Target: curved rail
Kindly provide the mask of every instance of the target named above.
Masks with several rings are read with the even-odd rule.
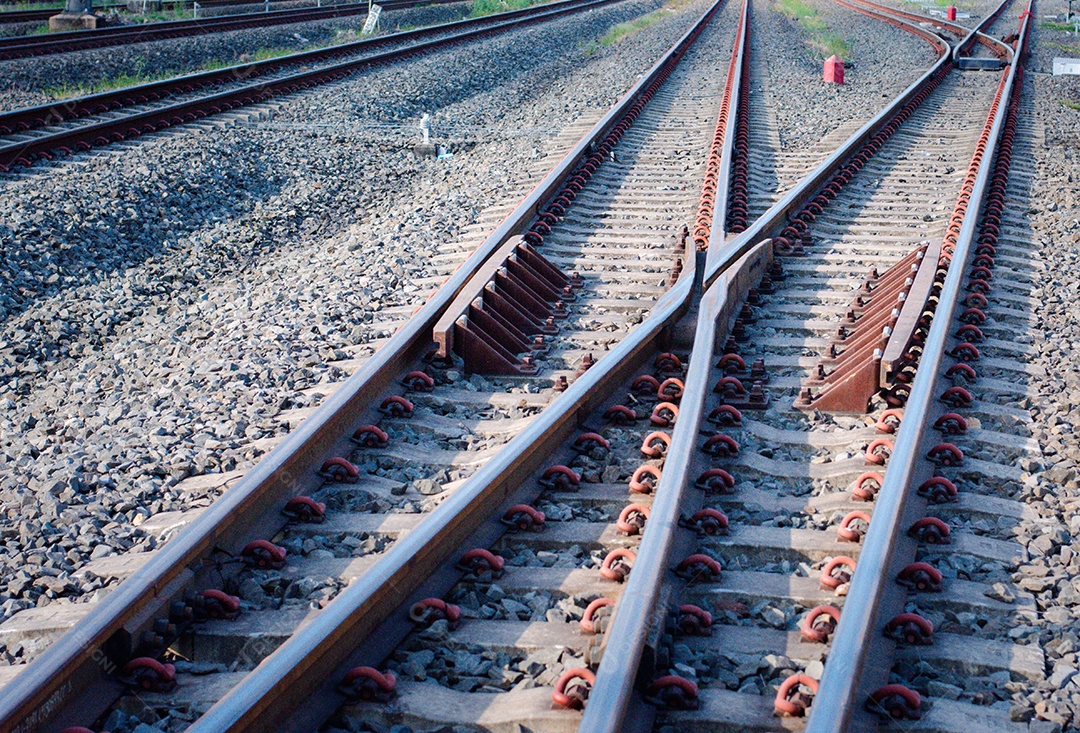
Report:
[[[212,94],[134,113],[123,117],[61,130],[54,133],[0,146],[0,171],[19,165],[28,166],[38,157],[50,159],[57,153],[69,154],[193,121],[209,115],[264,101],[305,88],[339,79],[362,68],[472,40],[491,34],[610,4],[620,0],[562,0],[555,3],[394,34],[382,38],[363,41],[190,75],[89,96],[61,103],[0,114],[0,130],[15,133],[194,90],[202,87],[261,76],[280,68],[348,55],[375,45],[404,40],[414,40],[453,31],[450,35],[314,69],[301,71],[268,81],[253,82]]]
[[[966,264],[971,254],[982,202],[993,167],[992,162],[1009,111],[1010,101],[1018,92],[1015,87],[1030,29],[1034,0],[1029,0],[1022,19],[1017,50],[1004,76],[1001,92],[993,115],[990,133],[936,309],[937,314],[931,324],[884,479],[876,500],[872,520],[865,538],[817,695],[829,701],[827,705],[812,707],[806,733],[832,733],[848,730],[862,694],[871,683],[864,673],[874,641],[881,638],[883,623],[877,613],[881,600],[893,582],[892,566],[898,538],[903,535],[902,527],[926,431],[929,413],[944,356],[952,316],[957,307]],[[884,680],[877,680],[879,686],[887,681],[887,667]]]
[[[911,32],[927,39],[937,47],[942,55],[935,65],[872,119],[866,123],[767,211],[744,231],[727,243],[723,241],[724,235],[714,233],[709,244],[709,252],[704,275],[705,285],[711,285],[717,277],[757,246],[764,239],[776,236],[806,204],[813,199],[858,148],[879,133],[892,118],[924,89],[931,80],[945,74],[954,64],[949,43],[939,36],[908,21],[895,16],[890,13],[879,13],[883,20],[896,24],[901,24]],[[982,28],[996,17],[996,11],[985,19],[960,42],[960,46],[967,44]],[[853,7],[847,0],[834,0],[847,7]],[[1000,10],[1012,0],[1003,0]]]
[[[651,707],[640,703],[633,690],[646,672],[640,667],[655,653],[648,648],[663,631],[655,626],[662,617],[660,589],[664,586],[685,497],[693,478],[689,474],[691,453],[696,449],[716,344],[726,340],[728,326],[749,284],[744,282],[750,263],[772,259],[772,241],[763,237],[761,233],[786,221],[788,211],[795,211],[819,189],[821,181],[834,173],[839,164],[887,124],[899,110],[951,65],[951,49],[945,40],[901,18],[867,9],[869,13],[930,40],[939,49],[940,59],[928,72],[832,154],[821,166],[800,182],[783,200],[729,245],[724,243],[725,230],[718,228],[711,233],[707,282],[711,282],[702,298],[695,335],[695,343],[685,380],[686,388],[669,450],[666,467],[656,490],[648,524],[639,547],[633,573],[629,577],[608,629],[604,653],[579,730],[585,733],[617,733],[651,717]]]
[[[138,43],[221,32],[246,28],[314,21],[367,13],[368,3],[358,2],[323,7],[276,10],[268,12],[249,13],[174,21],[169,21],[47,34],[40,36],[18,36],[0,39],[0,60],[7,60],[106,47],[130,43]],[[392,10],[419,4],[413,0],[391,0],[384,9]],[[440,0],[444,2],[458,0]]]
[[[276,721],[289,706],[283,699],[304,679],[337,680],[347,667],[348,652],[362,644],[374,627],[421,581],[434,556],[447,554],[465,536],[463,527],[475,527],[482,517],[488,517],[499,504],[522,499],[511,495],[525,475],[548,455],[550,449],[565,440],[581,416],[598,403],[609,386],[625,380],[666,329],[673,325],[689,306],[697,278],[694,260],[690,258],[676,285],[659,300],[649,317],[573,384],[563,396],[425,520],[387,553],[374,569],[335,598],[314,621],[292,637],[190,728],[191,733],[217,733],[264,730],[269,721]],[[693,27],[666,53],[624,98],[618,108],[624,108],[677,63],[718,10],[723,0],[717,0]]]
[[[605,639],[605,649],[579,730],[594,733],[618,733],[625,730],[643,650],[653,630],[651,622],[657,602],[657,591],[662,585],[675,532],[678,527],[682,488],[688,484],[689,461],[683,459],[693,449],[705,402],[694,397],[708,394],[708,369],[693,368],[695,363],[710,364],[716,336],[716,312],[725,299],[718,295],[722,289],[714,286],[702,297],[694,338],[695,344],[685,382],[684,396],[668,452],[669,457],[651,506],[650,517],[637,557]],[[743,69],[749,62],[748,46],[750,0],[744,0],[717,127],[717,134],[724,137],[710,153],[722,161],[715,189],[715,211],[709,221],[725,222],[726,194],[730,185],[731,159],[740,83],[744,80]],[[649,707],[632,717],[639,722],[651,716]],[[703,191],[702,209],[710,209],[709,200]],[[702,217],[699,212],[697,227],[702,227]],[[722,224],[713,231],[723,232]]]
[[[285,523],[278,509],[295,496],[313,492],[322,482],[315,469],[330,457],[346,454],[351,444],[348,436],[365,423],[382,393],[430,349],[432,328],[456,297],[495,252],[526,227],[559,192],[581,164],[594,154],[596,144],[620,125],[642,95],[677,62],[719,6],[718,2],[574,147],[399,331],[274,450],[145,564],[107,596],[95,612],[81,620],[0,692],[0,730],[38,731],[69,710],[100,710],[100,690],[117,688],[109,669],[115,670],[135,639],[180,596],[193,577],[192,566],[215,551],[239,552],[250,536],[273,536]],[[350,617],[353,611],[367,613],[376,590],[385,597],[403,593],[416,582],[415,564],[452,550],[452,542],[421,554],[417,538],[429,534],[455,533],[468,523],[452,513],[467,496],[484,497],[513,483],[515,463],[501,454],[451,497],[379,562],[366,579],[353,585],[325,608],[318,618]],[[281,662],[310,643],[318,626],[295,636],[242,683],[243,690],[224,699],[205,729],[220,733],[244,717],[235,704],[255,691],[278,688],[300,659],[286,669]],[[642,335],[609,353],[570,388],[542,418],[554,435],[552,420],[563,426],[575,424],[575,400],[595,400],[592,390],[609,364],[618,363],[627,351],[645,343]],[[661,298],[640,334],[655,334],[687,307],[692,289],[692,268],[688,268],[673,289]],[[346,647],[336,643],[319,662],[330,665]],[[272,699],[263,704],[274,709]],[[268,723],[261,729],[277,729]]]

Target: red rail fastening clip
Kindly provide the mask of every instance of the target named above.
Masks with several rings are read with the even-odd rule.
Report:
[[[461,618],[461,612],[460,607],[447,603],[441,599],[432,597],[420,601],[412,605],[409,612],[410,620],[414,623],[425,628],[440,620],[446,620],[450,628],[456,628]]]
[[[629,504],[621,511],[616,524],[617,528],[622,532],[628,535],[636,535],[642,532],[649,516],[649,508],[640,504]]]
[[[224,620],[233,620],[239,617],[241,609],[239,598],[217,589],[208,589],[201,592],[201,599],[198,603],[199,615],[206,618]]]
[[[391,396],[384,399],[380,407],[380,412],[390,417],[399,418],[407,418],[411,417],[414,411],[414,406],[412,402],[400,396]]]
[[[944,434],[949,435],[965,434],[968,429],[967,421],[964,417],[954,412],[948,412],[937,419],[934,424],[934,428]]]
[[[890,409],[883,412],[875,425],[877,430],[888,434],[893,434],[899,426],[903,415],[903,411],[898,409]]]
[[[662,472],[660,468],[645,463],[637,468],[631,478],[629,484],[629,490],[635,493],[648,494],[652,493],[661,480]]]
[[[841,521],[837,531],[841,540],[852,542],[859,542],[865,535],[872,517],[867,513],[860,510],[855,510],[847,514]],[[856,526],[851,526],[857,522]]]
[[[709,421],[725,427],[735,427],[742,425],[742,414],[738,409],[730,405],[723,405],[714,409],[708,416]]]
[[[946,503],[955,501],[958,493],[958,489],[954,483],[945,477],[936,476],[929,479],[919,486],[918,491],[919,494],[929,499],[930,502],[936,504]]]
[[[894,448],[894,442],[885,438],[879,438],[872,441],[867,448],[865,452],[865,460],[867,465],[871,465],[882,466],[886,463]]]
[[[856,567],[856,560],[846,556],[837,556],[828,561],[823,568],[820,581],[822,587],[834,590],[837,595],[846,594],[842,587],[850,582]]]
[[[659,391],[660,383],[656,378],[651,375],[641,375],[634,379],[631,385],[631,392],[642,396],[655,394]]]
[[[408,373],[402,380],[402,383],[408,390],[418,392],[430,392],[434,388],[435,382],[433,378],[422,371],[416,371]]]
[[[538,532],[543,530],[546,520],[546,515],[542,512],[528,505],[523,504],[519,504],[511,507],[506,511],[502,519],[503,523],[509,526],[515,527],[523,531],[531,531]]]
[[[371,667],[362,666],[354,668],[347,673],[339,689],[343,694],[352,699],[382,702],[387,702],[394,698],[397,678],[390,672],[383,673]]]
[[[654,361],[654,366],[658,372],[664,375],[674,376],[681,375],[683,371],[683,361],[676,355],[668,351],[657,356]]]
[[[353,483],[357,481],[359,477],[359,469],[344,458],[337,457],[327,460],[322,466],[319,473],[330,480],[340,483]]]
[[[736,440],[725,434],[721,433],[711,436],[706,440],[701,449],[706,454],[721,458],[727,458],[737,455],[739,451],[739,446]]]
[[[872,501],[883,484],[884,478],[880,473],[873,471],[868,471],[860,475],[854,483],[851,492],[854,499],[862,501]]]
[[[580,627],[587,633],[594,634],[604,633],[606,622],[610,617],[616,603],[613,599],[602,597],[594,600],[587,606],[579,623]]]
[[[950,529],[946,523],[937,517],[924,517],[915,522],[908,531],[908,535],[919,541],[927,544],[940,545],[950,544]]]
[[[575,451],[583,453],[590,453],[595,450],[600,449],[605,451],[610,449],[610,442],[602,436],[594,432],[588,432],[580,435],[573,442],[572,447]]]
[[[810,705],[818,690],[818,681],[808,675],[799,673],[792,675],[785,679],[778,689],[774,702],[774,707],[778,715],[797,717],[803,716]]]
[[[163,692],[169,692],[176,687],[175,668],[172,664],[164,664],[155,659],[148,657],[139,657],[128,662],[125,666],[123,679],[126,683],[146,691]]]
[[[895,617],[886,624],[884,631],[887,635],[910,645],[933,645],[933,626],[930,621],[915,613],[902,613]]]
[[[677,401],[682,397],[685,391],[685,386],[682,380],[675,378],[667,378],[659,386],[657,390],[657,398],[663,400]]]
[[[546,469],[539,480],[539,484],[545,489],[559,491],[577,491],[581,480],[581,476],[565,465],[557,465]]]
[[[290,500],[282,510],[283,515],[295,521],[303,523],[322,523],[325,519],[326,504],[321,502],[317,502],[306,496],[298,496]]]
[[[378,448],[385,447],[388,443],[389,437],[387,433],[378,427],[373,425],[365,425],[357,429],[352,436],[352,440],[359,445],[369,448]]]
[[[605,411],[604,419],[617,425],[628,425],[640,418],[635,411],[623,405],[616,405]]]
[[[689,636],[706,636],[711,635],[712,615],[698,606],[690,604],[684,604],[679,607],[676,620],[677,627],[681,634]]]
[[[695,530],[698,534],[711,536],[727,534],[729,523],[727,516],[718,510],[711,508],[706,508],[695,512],[683,525]]]
[[[632,550],[625,548],[617,548],[609,553],[605,558],[599,570],[602,577],[618,582],[623,582],[632,570],[633,565],[636,560],[636,555]]]
[[[654,431],[646,436],[641,445],[641,453],[647,457],[652,458],[660,458],[665,455],[670,446],[671,440],[671,436],[660,431]]]
[[[279,569],[285,566],[286,548],[275,545],[267,540],[260,539],[248,543],[243,549],[241,555],[248,564],[264,569]]]
[[[916,720],[920,718],[921,698],[918,692],[898,684],[890,684],[874,692],[867,701],[866,709],[884,719],[893,720]]]
[[[571,709],[581,709],[587,700],[591,687],[595,682],[595,674],[588,669],[580,668],[572,668],[564,671],[557,681],[552,696],[553,701],[559,706]]]
[[[735,480],[732,475],[723,469],[715,468],[707,470],[701,474],[695,482],[695,486],[709,493],[732,494],[735,484]]]
[[[691,583],[699,581],[714,581],[720,578],[722,571],[721,564],[709,556],[699,553],[695,553],[683,559],[675,568],[675,574]]]
[[[679,413],[679,408],[671,402],[660,402],[654,408],[650,417],[650,422],[657,427],[669,427],[674,425]]]
[[[735,353],[726,353],[718,362],[717,367],[724,371],[727,375],[733,375],[741,373],[746,370],[746,366],[745,362],[741,356]]]
[[[670,709],[681,710],[696,710],[699,706],[699,693],[698,686],[692,681],[676,675],[666,675],[655,680],[647,687],[645,697],[657,704]]]
[[[943,403],[954,409],[965,408],[969,408],[973,401],[973,396],[966,388],[959,386],[954,386],[945,390],[940,399]]]
[[[502,574],[506,562],[501,556],[495,555],[486,549],[482,548],[475,548],[465,553],[458,562],[458,567],[476,574],[488,572],[497,577]]]
[[[746,392],[745,388],[741,381],[736,376],[725,376],[720,379],[714,387],[714,392],[724,395],[726,397],[734,397],[744,395]]]
[[[945,466],[954,466],[962,464],[964,456],[961,450],[953,444],[949,443],[942,443],[935,446],[928,452],[927,457],[932,461],[938,465]]]
[[[913,591],[928,592],[940,592],[943,579],[942,574],[934,567],[924,562],[916,562],[907,566],[898,573],[897,582]]]
[[[802,637],[809,642],[824,643],[835,630],[840,618],[841,611],[833,606],[816,606],[804,618],[800,627]]]

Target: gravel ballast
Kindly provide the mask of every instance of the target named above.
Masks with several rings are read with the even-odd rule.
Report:
[[[431,287],[414,281],[443,274],[425,263],[442,241],[452,240],[487,207],[520,188],[523,168],[542,155],[560,129],[611,104],[704,9],[693,5],[638,34],[634,41],[586,56],[581,46],[617,23],[655,9],[659,3],[637,0],[476,43],[466,54],[450,49],[281,101],[271,123],[175,132],[6,179],[1,203],[7,249],[0,358],[0,484],[5,539],[0,581],[0,607],[5,617],[28,605],[94,597],[93,584],[72,579],[72,572],[93,557],[153,549],[157,540],[137,527],[147,515],[205,504],[208,498],[175,488],[188,475],[246,468],[261,452],[253,442],[276,437],[285,429],[273,417],[281,410],[307,404],[298,391],[343,375],[326,361],[345,357],[343,348],[388,336],[387,325],[372,325],[380,311],[422,303]],[[435,131],[454,128],[462,140],[450,161],[419,161],[409,151],[421,113],[432,113]],[[34,650],[17,648],[5,652],[8,663],[24,661]]]

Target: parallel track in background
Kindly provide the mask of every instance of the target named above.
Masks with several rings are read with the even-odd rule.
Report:
[[[35,161],[85,151],[260,103],[321,84],[340,80],[362,69],[576,13],[607,5],[619,0],[565,0],[550,4],[447,23],[220,69],[192,74],[0,114],[0,171],[32,165]]]
[[[368,3],[349,3],[344,4],[217,16],[189,20],[167,21],[120,26],[106,26],[102,28],[27,36],[13,36],[0,38],[0,61],[110,47],[121,45],[190,37],[215,33],[276,25],[307,22],[366,14]],[[390,0],[384,6],[385,11],[417,6],[416,0]]]

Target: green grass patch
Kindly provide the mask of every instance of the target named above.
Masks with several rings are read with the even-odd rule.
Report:
[[[7,4],[0,6],[0,14],[7,12],[38,10],[54,9],[58,11],[63,9],[64,5],[58,5],[52,2],[19,2],[12,4]]]
[[[1071,109],[1076,111],[1080,111],[1080,102],[1068,100],[1060,100],[1064,106]]]
[[[653,25],[664,17],[688,4],[691,0],[676,0],[664,4],[661,8],[629,21],[618,24],[612,27],[602,36],[598,39],[588,42],[583,46],[583,50],[586,55],[593,55],[603,48],[608,48]]]
[[[472,18],[482,17],[498,13],[527,8],[539,4],[544,4],[550,0],[474,0],[470,8],[470,11],[467,17]]]
[[[144,23],[163,22],[191,19],[194,17],[193,11],[185,9],[182,4],[172,5],[169,9],[154,10],[149,9],[144,13],[135,13],[130,17],[135,21]]]
[[[786,16],[798,22],[803,29],[810,35],[809,45],[825,58],[835,55],[842,60],[850,59],[852,52],[851,44],[840,35],[830,30],[825,20],[818,11],[803,0],[778,0],[777,9]]]
[[[173,71],[153,72],[147,69],[146,59],[141,59],[132,72],[100,80],[90,84],[65,84],[42,90],[54,100],[59,100],[116,90],[128,87],[162,80],[185,74],[216,70],[242,64],[269,60],[307,51],[339,45],[357,40],[354,32],[338,30],[330,42],[325,44],[309,44],[301,48],[285,46],[281,47],[266,47],[258,49],[252,54],[233,59],[221,59],[206,61],[196,69],[180,72]]]
[[[1074,30],[1074,24],[1070,23],[1064,23],[1049,21],[1044,21],[1039,24],[1040,28],[1057,31],[1061,31],[1070,32]]]

